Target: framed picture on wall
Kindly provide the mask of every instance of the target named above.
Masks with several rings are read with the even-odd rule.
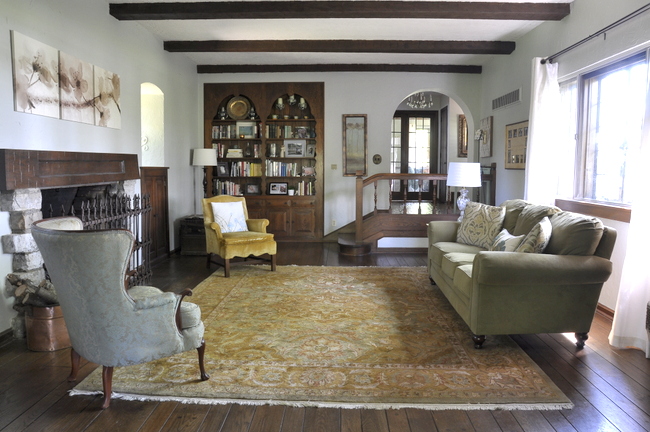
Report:
[[[528,121],[525,121],[508,125],[507,124],[505,131],[505,169],[525,169],[526,163],[526,156],[528,133]]]
[[[362,176],[367,174],[367,114],[359,114],[355,115],[343,115],[343,176],[356,176],[360,172]]]
[[[458,151],[457,156],[463,158],[468,158],[468,134],[467,123],[465,115],[460,114],[462,115],[458,115],[458,137],[457,135]]]

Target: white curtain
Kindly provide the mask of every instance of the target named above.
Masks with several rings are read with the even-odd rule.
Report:
[[[621,348],[635,347],[645,351],[646,357],[650,359],[650,335],[646,328],[646,315],[647,305],[650,300],[650,262],[648,258],[648,246],[650,242],[650,231],[647,226],[650,219],[650,200],[647,196],[647,189],[650,184],[650,170],[645,166],[650,159],[650,70],[646,94],[646,109],[641,144],[637,154],[632,160],[638,163],[633,167],[632,177],[633,197],[631,219],[627,239],[626,257],[624,262],[613,324],[609,339],[611,345]]]
[[[524,198],[537,204],[554,205],[557,192],[558,179],[553,174],[559,172],[557,164],[561,160],[559,156],[563,150],[561,145],[563,141],[558,138],[558,126],[563,118],[559,115],[561,107],[558,79],[558,63],[549,63],[541,64],[541,58],[533,58],[532,73],[532,93],[529,117],[529,131],[527,144]]]

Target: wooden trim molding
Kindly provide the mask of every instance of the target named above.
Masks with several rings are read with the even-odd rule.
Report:
[[[597,307],[596,312],[610,321],[613,321],[613,319],[615,311],[599,303],[598,303]]]
[[[555,205],[563,210],[581,213],[586,215],[628,223],[630,222],[631,213],[631,209],[624,207],[582,201],[562,199],[555,199]]]
[[[483,20],[559,21],[570,14],[570,3],[537,3],[533,2],[521,3],[488,2],[428,1],[370,1],[366,0],[352,1],[337,0],[325,1],[224,1],[202,2],[109,3],[109,14],[120,20],[195,20],[218,19],[317,19],[348,18],[352,19],[377,18],[450,19]]]
[[[50,188],[80,186],[95,184],[109,183],[140,178],[137,154],[84,153],[76,152],[48,151],[0,149],[0,190],[5,191],[32,188]]]
[[[468,54],[507,55],[512,53],[516,47],[516,43],[509,41],[437,41],[415,40],[214,40],[186,41],[164,41],[164,50],[171,52],[299,52],[344,53],[380,53],[435,54]]]
[[[447,73],[482,74],[482,66],[472,65],[440,65],[418,64],[295,64],[291,65],[269,64],[242,64],[240,65],[233,64],[229,65],[197,65],[197,73],[202,74],[225,73],[265,73],[280,72],[284,73],[297,72],[406,72],[429,73]]]

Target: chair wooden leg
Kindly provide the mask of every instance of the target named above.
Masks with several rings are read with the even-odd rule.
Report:
[[[102,377],[104,396],[104,400],[102,405],[102,409],[105,409],[109,407],[112,391],[112,387],[113,367],[103,366]]]
[[[576,345],[578,349],[583,349],[588,338],[588,332],[576,332],[575,335],[576,341]]]
[[[276,271],[276,254],[273,254],[271,257],[271,271]]]
[[[80,355],[73,349],[75,348],[71,348],[71,372],[67,380],[70,382],[76,381],[77,375],[79,370],[80,360]]]
[[[211,255],[213,254],[209,253],[207,255],[206,269],[207,267],[209,270],[211,263]]]
[[[224,267],[225,277],[228,278],[230,277],[230,259],[224,259]]]
[[[204,364],[205,342],[204,338],[201,342],[201,346],[197,348],[198,354],[200,372],[201,380],[204,381],[209,379],[210,377],[208,373],[206,372]]]

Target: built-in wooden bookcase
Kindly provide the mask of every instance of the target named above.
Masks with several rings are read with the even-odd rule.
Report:
[[[204,84],[205,147],[215,149],[218,157],[218,167],[207,168],[208,196],[222,194],[246,196],[249,217],[270,219],[268,231],[275,234],[276,238],[307,239],[320,239],[323,235],[323,159],[324,139],[323,135],[324,83],[234,83],[230,84]]]

